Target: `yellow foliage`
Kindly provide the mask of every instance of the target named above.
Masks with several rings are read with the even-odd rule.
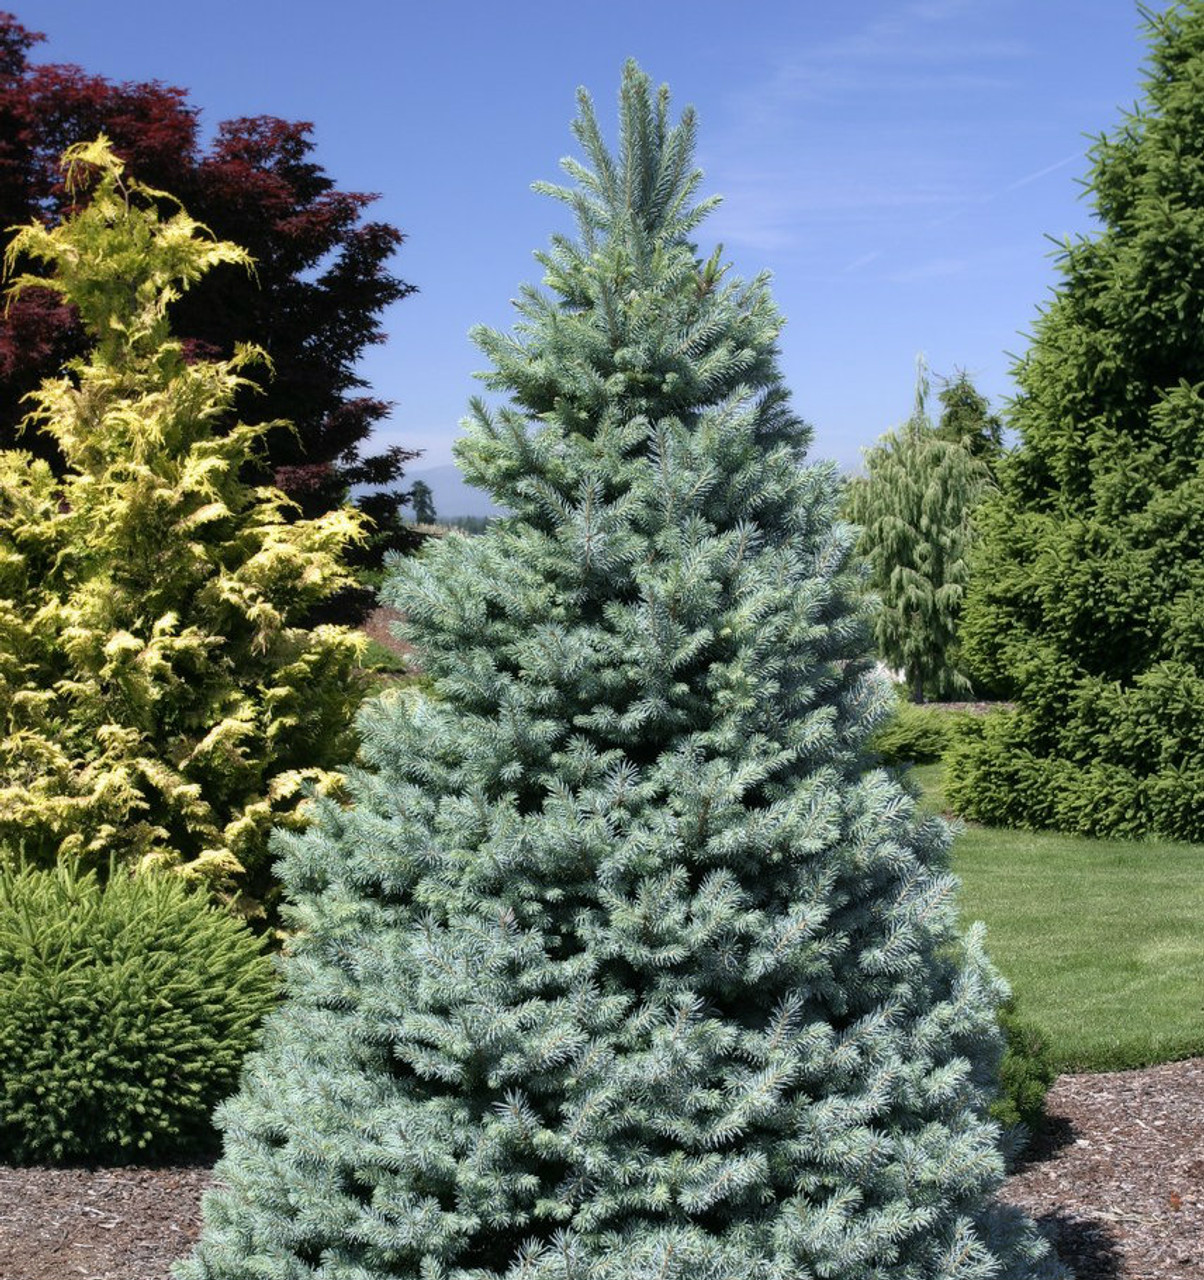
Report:
[[[173,865],[216,886],[249,912],[272,894],[266,842],[273,824],[303,824],[308,793],[338,789],[337,766],[356,750],[352,716],[361,694],[358,641],[342,628],[304,626],[309,610],[352,581],[342,558],[347,545],[364,537],[365,518],[348,508],[309,521],[274,487],[250,487],[240,480],[270,424],[233,422],[231,405],[263,352],[244,345],[229,360],[186,362],[167,325],[171,303],[217,263],[251,266],[244,250],[218,241],[169,197],[129,179],[104,137],[69,150],[64,159],[70,183],[90,181],[88,202],[54,229],[31,223],[16,234],[6,256],[10,271],[23,256],[51,267],[51,276],[18,275],[10,292],[48,287],[77,308],[94,345],[90,354],[33,393],[26,427],[51,434],[68,464],[62,478],[23,451],[0,452],[0,837],[46,862],[67,855]]]

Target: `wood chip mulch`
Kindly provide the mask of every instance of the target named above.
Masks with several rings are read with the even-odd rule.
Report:
[[[187,1254],[199,1232],[201,1195],[212,1180],[209,1166],[162,1168],[64,1169],[0,1167],[0,1280],[167,1280],[172,1261]]]
[[[1204,1058],[1133,1071],[1059,1076],[1048,1097],[1049,1126],[1023,1166],[1008,1180],[1004,1197],[1033,1215],[1055,1242],[1059,1254],[1082,1280],[1204,1280]]]
[[[1037,1218],[1079,1280],[1204,1280],[1204,1058],[1130,1072],[1061,1076],[1049,1095],[1050,1126],[1028,1161],[1007,1181],[1004,1196]],[[91,1170],[0,1167],[0,1280],[168,1280],[171,1261],[187,1253],[198,1232],[200,1197],[212,1178],[207,1166]]]
[[[361,624],[359,629],[371,639],[375,640],[389,650],[403,657],[409,656],[413,651],[411,646],[398,638],[392,629],[403,617],[398,611],[387,606],[379,606],[368,614]]]

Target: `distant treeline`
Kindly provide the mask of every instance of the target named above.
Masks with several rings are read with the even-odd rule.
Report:
[[[489,523],[497,517],[468,515],[448,518],[440,518],[437,523],[443,527],[460,530],[470,535],[478,535],[484,533]]]

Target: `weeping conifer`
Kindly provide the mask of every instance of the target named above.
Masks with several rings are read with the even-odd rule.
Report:
[[[693,115],[671,124],[667,96],[630,65],[622,82],[620,150],[609,152],[584,94],[575,130],[588,162],[565,161],[574,186],[543,189],[571,206],[579,232],[540,255],[547,291],[525,290],[514,333],[478,332],[508,407],[475,406],[459,455],[464,471],[514,514],[474,540],[452,535],[395,569],[387,599],[404,610],[432,688],[386,694],[363,710],[363,767],[349,775],[350,806],[327,804],[308,833],[284,837],[282,869],[298,931],[285,962],[288,997],[222,1120],[227,1146],[200,1243],[180,1279],[557,1280],[1017,1277],[1060,1274],[1030,1224],[991,1199],[1003,1176],[998,1129],[985,1118],[1000,1055],[993,1011],[1002,986],[983,957],[978,934],[956,936],[945,829],[882,772],[865,772],[861,746],[889,700],[865,659],[868,629],[832,469],[802,466],[809,431],[791,411],[775,363],[780,322],[763,277],[742,285],[690,241],[714,201],[697,201]]]
[[[888,665],[903,672],[914,702],[923,703],[926,696],[964,696],[972,691],[969,680],[957,665],[957,642],[960,618],[969,579],[969,559],[973,539],[972,512],[992,483],[989,465],[981,456],[984,438],[972,429],[963,433],[956,422],[935,429],[927,413],[928,379],[922,357],[918,366],[915,405],[912,415],[898,430],[886,433],[865,455],[865,474],[854,478],[849,484],[848,507],[852,519],[863,527],[859,546],[870,565],[870,584],[881,602],[874,619],[875,648]]]

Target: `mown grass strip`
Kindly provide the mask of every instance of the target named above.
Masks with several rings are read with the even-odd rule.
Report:
[[[964,923],[979,919],[987,923],[989,953],[1016,991],[1022,1015],[1046,1034],[1059,1070],[1116,1070],[1204,1055],[1204,846],[1154,841],[1131,842],[1094,840],[1057,834],[970,827],[957,837],[953,866],[962,881],[961,914]],[[929,805],[942,808],[940,765],[914,770]]]

